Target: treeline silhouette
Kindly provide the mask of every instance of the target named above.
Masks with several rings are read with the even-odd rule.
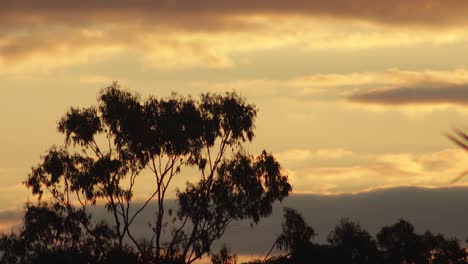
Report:
[[[276,247],[286,253],[278,256],[267,256],[263,259],[249,261],[247,264],[292,264],[309,263],[338,264],[450,264],[467,263],[467,255],[465,249],[460,245],[460,241],[427,231],[423,233],[416,233],[413,225],[402,219],[392,225],[383,227],[374,238],[358,223],[345,218],[328,234],[327,243],[322,244],[312,242],[316,234],[312,227],[307,224],[298,212],[290,208],[285,208],[281,233],[274,242],[272,249]],[[119,248],[118,237],[113,228],[104,222],[92,223],[91,216],[72,208],[67,208],[57,204],[41,203],[37,205],[27,204],[22,226],[19,232],[0,236],[0,263],[63,263],[67,264],[90,263],[127,263],[131,264],[154,263],[154,258],[145,259],[135,247],[128,245]],[[237,264],[237,257],[227,247],[222,247],[219,252],[211,254],[211,264]],[[185,263],[184,260],[176,260],[163,257],[156,263],[169,264]],[[83,222],[87,222],[88,231],[83,229]],[[247,244],[249,238],[245,237]]]
[[[467,263],[467,255],[465,250],[457,239],[445,237],[441,234],[434,234],[429,231],[421,234],[415,232],[414,226],[409,222],[402,219],[392,225],[381,228],[374,239],[359,223],[345,218],[329,233],[326,244],[313,243],[313,239],[316,235],[314,229],[306,223],[298,212],[290,208],[285,208],[284,218],[282,226],[282,232],[275,241],[274,246],[287,252],[285,255],[270,257],[260,260],[251,261],[250,264],[258,264],[262,263],[273,264],[319,263],[336,264],[427,264],[450,264]]]

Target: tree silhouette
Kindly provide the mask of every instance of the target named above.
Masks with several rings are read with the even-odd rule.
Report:
[[[304,254],[309,251],[312,245],[311,241],[316,235],[314,229],[305,222],[303,218],[298,212],[291,208],[284,208],[284,220],[282,226],[282,233],[277,237],[276,243],[278,248],[286,250],[291,257],[294,262],[301,262],[306,260],[307,256]]]
[[[27,204],[22,226],[19,234],[12,234],[0,238],[0,252],[2,263],[109,263],[112,259],[114,250],[116,247],[114,240],[115,234],[112,229],[103,222],[99,222],[96,224],[91,223],[90,219],[90,215],[85,214],[82,210],[76,210],[70,207],[64,207],[57,203],[52,205],[42,202],[37,205]]]
[[[301,214],[295,210],[291,208],[284,208],[284,220],[282,224],[282,232],[277,239],[278,247],[281,249],[292,250],[302,244],[306,244],[310,243],[315,236],[315,231],[304,220]]]
[[[413,225],[405,220],[400,220],[394,225],[383,227],[377,235],[378,243],[383,252],[386,263],[466,263],[467,254],[456,239],[447,239],[440,235],[434,235],[428,231],[421,235],[415,233]]]
[[[199,100],[174,94],[169,97],[143,99],[138,95],[121,89],[116,82],[99,92],[98,105],[86,108],[71,108],[59,122],[58,131],[65,135],[65,145],[58,147],[53,145],[42,158],[41,163],[34,167],[25,183],[42,202],[44,191],[62,208],[72,208],[75,203],[79,204],[83,213],[91,206],[102,200],[113,217],[113,226],[119,250],[125,249],[125,239],[129,239],[138,250],[140,258],[160,263],[164,261],[191,263],[210,252],[213,242],[221,237],[231,222],[238,220],[250,220],[254,223],[271,214],[273,203],[286,197],[291,190],[287,177],[282,174],[280,165],[271,154],[264,151],[258,156],[249,155],[242,146],[253,139],[256,108],[234,93],[222,95],[202,94]],[[136,239],[130,229],[138,215],[153,201],[157,204],[150,243]],[[184,169],[198,172],[198,179],[187,182],[186,187],[176,191],[179,207],[174,210],[165,208],[164,201],[174,179],[181,176]],[[155,186],[142,205],[138,207],[134,202],[135,184],[145,172],[152,174],[154,181],[144,185]],[[163,233],[171,233],[170,239],[163,241]]]
[[[431,264],[458,264],[467,263],[466,254],[465,250],[460,245],[458,240],[454,239],[446,239],[442,234],[435,235],[428,231],[426,231],[421,237],[422,242],[424,246],[427,257],[430,261]]]
[[[383,227],[377,234],[378,244],[368,232],[361,227],[359,223],[344,219],[328,234],[328,244],[317,244],[310,242],[314,235],[313,229],[305,222],[300,214],[292,209],[286,208],[283,223],[283,230],[276,242],[280,249],[286,250],[288,254],[266,258],[262,260],[254,260],[247,263],[254,264],[285,264],[308,263],[325,263],[329,264],[358,263],[419,264],[458,264],[467,263],[467,254],[456,239],[446,239],[442,234],[434,235],[428,231],[421,235],[414,232],[414,226],[403,219],[392,225]]]
[[[368,232],[361,228],[360,224],[351,221],[345,218],[341,220],[339,224],[335,228],[329,235],[327,239],[331,246],[335,248],[340,259],[340,263],[360,264],[373,263],[377,263],[379,258],[379,254],[376,243]]]
[[[390,226],[386,226],[381,229],[377,235],[377,238],[379,246],[383,251],[386,263],[424,263],[427,258],[425,254],[424,249],[421,242],[421,238],[414,232],[414,228],[412,224],[402,219],[401,218],[398,222]]]
[[[219,251],[219,253],[211,255],[211,263],[214,264],[236,264],[237,262],[237,257],[235,254],[231,254],[230,249],[229,249],[224,245]]]

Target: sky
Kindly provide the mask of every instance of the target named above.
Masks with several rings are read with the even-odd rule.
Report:
[[[219,0],[68,0],[0,0],[0,211],[19,210],[31,196],[22,183],[30,170],[50,146],[63,144],[63,137],[56,130],[58,120],[72,106],[89,106],[95,104],[98,91],[113,81],[143,96],[165,96],[173,92],[196,97],[201,93],[236,91],[258,107],[255,140],[247,148],[252,154],[266,149],[275,155],[287,173],[295,194],[331,195],[364,193],[405,186],[431,188],[442,188],[468,185],[468,179],[451,183],[461,173],[468,169],[468,160],[465,152],[457,147],[444,136],[455,128],[468,129],[468,31],[468,2],[453,0],[374,1],[368,0],[257,0],[241,1]]]

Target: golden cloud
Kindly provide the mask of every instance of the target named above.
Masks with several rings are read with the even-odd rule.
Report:
[[[439,187],[449,186],[458,175],[466,170],[468,164],[466,160],[466,153],[459,149],[446,149],[440,151],[429,153],[364,154],[346,151],[346,157],[340,157],[341,162],[331,166],[324,166],[320,164],[312,165],[317,157],[312,155],[305,159],[303,155],[297,155],[295,161],[293,155],[284,157],[280,152],[278,158],[288,170],[295,192],[302,193],[336,194],[341,193],[355,193],[377,189],[404,186]],[[466,185],[465,179],[461,179],[456,185]],[[299,150],[283,152],[288,153],[299,152]],[[309,153],[309,150],[301,150],[301,153]],[[350,165],[349,160],[355,160]]]

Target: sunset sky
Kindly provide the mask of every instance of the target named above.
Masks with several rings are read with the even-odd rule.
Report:
[[[246,148],[253,154],[265,149],[274,153],[288,174],[295,193],[328,194],[356,193],[401,186],[448,187],[453,179],[468,168],[468,156],[444,136],[455,128],[468,129],[468,2],[456,0],[405,0],[385,1],[363,0],[196,0],[0,0],[0,211],[21,209],[25,201],[32,197],[22,184],[30,169],[50,146],[63,143],[63,138],[56,130],[57,120],[72,106],[88,106],[95,103],[98,91],[115,80],[125,87],[142,95],[166,96],[173,92],[196,96],[204,92],[237,91],[259,107],[255,141]],[[453,185],[468,185],[468,179],[462,180]]]

